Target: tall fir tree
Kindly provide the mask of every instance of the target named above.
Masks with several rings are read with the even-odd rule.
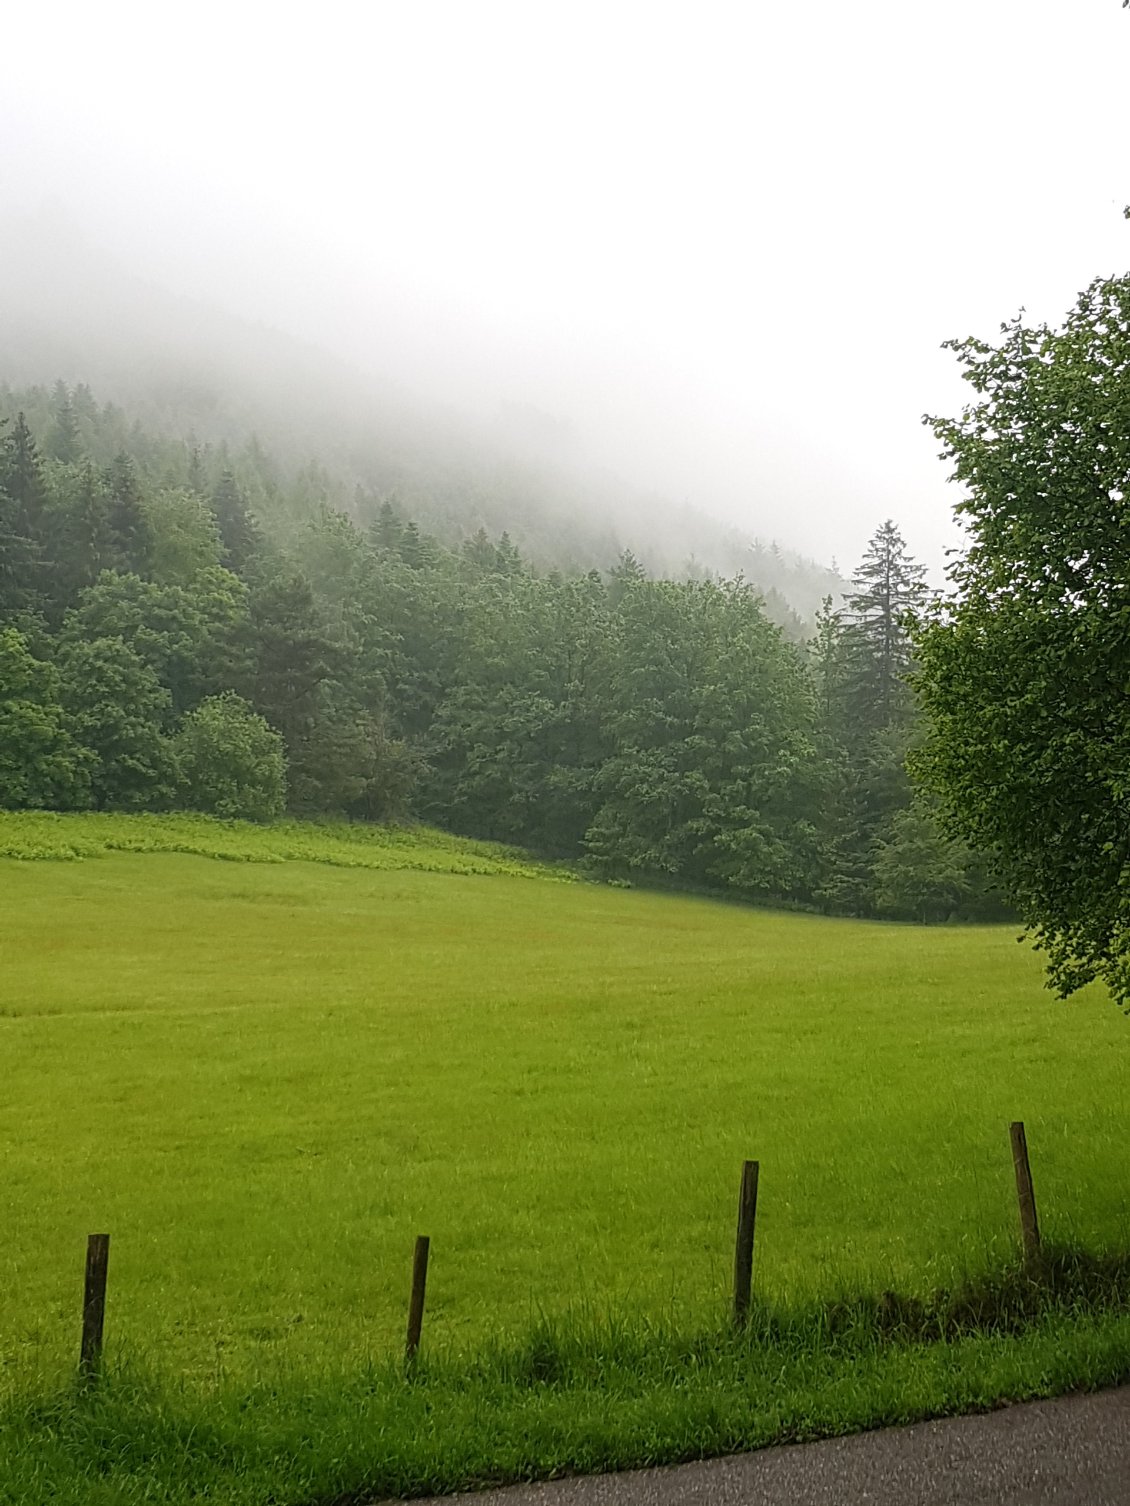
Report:
[[[370,526],[370,539],[375,549],[384,554],[398,556],[403,529],[400,517],[392,502],[386,499],[382,503],[376,518]]]
[[[153,545],[152,531],[145,510],[140,483],[134,461],[128,453],[122,452],[113,461],[106,474],[108,495],[107,518],[110,543],[114,567],[124,572],[146,576],[150,570]]]
[[[70,391],[62,380],[56,382],[53,393],[54,419],[46,444],[47,452],[51,458],[72,465],[81,459],[83,450],[77,415]]]
[[[14,521],[21,533],[27,538],[38,542],[42,537],[44,527],[45,491],[42,462],[36,442],[24,415],[20,410],[0,446],[0,486],[11,500],[15,509]]]
[[[19,411],[0,444],[0,607],[8,613],[40,611],[45,599],[46,492],[41,458],[24,414]]]
[[[925,568],[912,559],[898,529],[889,519],[876,531],[852,580],[852,590],[847,594],[843,643],[845,686],[852,723],[863,736],[906,722],[912,697],[907,682],[912,656],[908,617],[925,601]]]
[[[203,497],[207,495],[207,475],[201,446],[190,436],[188,447],[189,452],[186,479],[188,487]]]
[[[925,569],[911,558],[896,526],[889,519],[875,533],[855,574],[842,612],[833,612],[828,602],[819,624],[813,658],[824,734],[826,793],[823,815],[824,872],[819,894],[827,908],[858,914],[873,913],[876,903],[875,862],[881,840],[898,812],[908,807],[912,793],[904,765],[916,712],[906,678],[912,665],[908,616],[923,601]]]
[[[211,495],[211,505],[223,547],[223,564],[237,574],[245,577],[262,548],[262,535],[232,470],[225,469]]]
[[[617,607],[631,588],[646,579],[646,573],[643,567],[630,549],[624,549],[620,555],[616,565],[609,574],[608,596],[610,604],[613,608]]]

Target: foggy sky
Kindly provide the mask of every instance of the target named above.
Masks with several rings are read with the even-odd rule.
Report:
[[[1125,270],[1130,249],[1124,86],[1130,23],[1118,0],[953,0],[928,7],[895,0],[691,4],[332,0],[291,12],[262,3],[65,4],[5,16],[5,84],[0,104],[0,209],[22,213],[53,205],[143,276],[281,328],[484,419],[505,403],[532,406],[563,421],[594,460],[742,527],[850,569],[877,523],[894,516],[915,553],[935,564],[952,541],[952,492],[921,413],[955,411],[966,396],[943,338],[995,331],[1023,306],[1031,317],[1058,320],[1091,277]]]

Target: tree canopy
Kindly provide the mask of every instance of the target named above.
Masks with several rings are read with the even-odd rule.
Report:
[[[1009,322],[998,346],[972,339],[951,343],[977,396],[956,419],[929,419],[966,493],[956,509],[969,530],[969,547],[950,569],[956,594],[924,615],[917,634],[917,684],[932,725],[916,766],[940,799],[948,826],[988,853],[1048,958],[1051,982],[1064,997],[1097,977],[1124,1007],[1130,1007],[1130,494],[1130,277],[1098,280],[1085,291],[1060,329]]]

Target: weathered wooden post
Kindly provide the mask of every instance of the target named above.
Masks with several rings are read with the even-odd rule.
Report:
[[[93,1234],[88,1236],[85,1271],[82,1332],[79,1373],[85,1378],[90,1379],[97,1375],[101,1366],[108,1267],[109,1234]]]
[[[734,1270],[733,1320],[736,1327],[743,1327],[748,1320],[751,1298],[752,1274],[759,1168],[759,1162],[746,1160],[743,1164],[739,1198]]]
[[[1041,1253],[1041,1245],[1034,1191],[1023,1122],[1013,1122],[1010,1126],[1010,1136],[1017,1191],[1022,1238],[1026,1262],[1031,1266],[1039,1264]]]
[[[420,1343],[425,1301],[430,1240],[428,1236],[421,1235],[416,1238],[414,1252],[411,1295],[406,1340],[406,1364],[409,1369],[413,1366]]]

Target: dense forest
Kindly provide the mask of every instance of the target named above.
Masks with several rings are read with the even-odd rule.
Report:
[[[555,569],[524,557],[506,534],[439,541],[389,496],[358,492],[344,508],[317,464],[290,471],[253,439],[235,450],[154,433],[81,388],[0,392],[0,738],[0,806],[148,810],[176,807],[262,820],[290,811],[374,820],[414,818],[585,863],[596,876],[705,888],[843,913],[927,919],[992,912],[999,902],[968,852],[941,838],[928,809],[913,798],[904,763],[916,735],[905,615],[923,601],[923,575],[890,522],[877,530],[842,605],[828,601],[810,631],[743,578],[654,579],[627,550],[605,570]]]

